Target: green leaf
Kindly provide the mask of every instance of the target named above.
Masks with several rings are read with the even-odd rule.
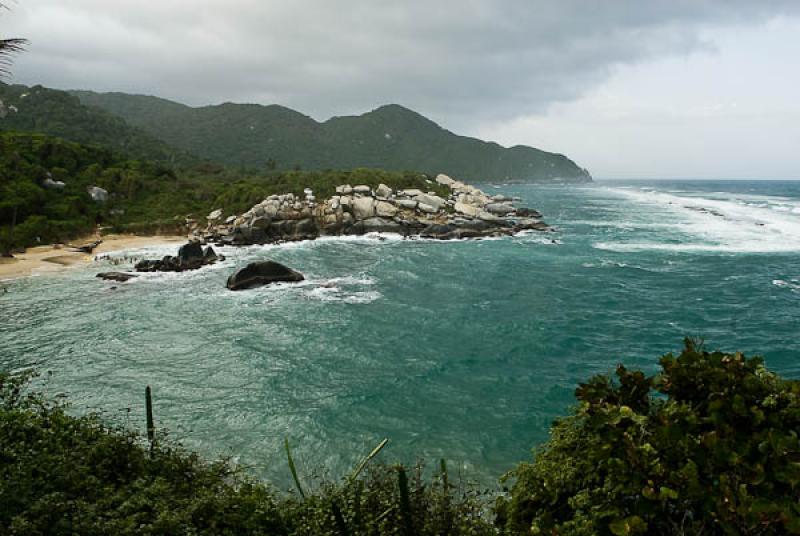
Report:
[[[628,536],[638,534],[643,534],[647,531],[648,525],[643,519],[638,516],[630,516],[630,517],[613,521],[609,526],[610,529],[615,536]]]

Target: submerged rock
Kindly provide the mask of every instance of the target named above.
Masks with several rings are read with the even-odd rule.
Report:
[[[120,282],[125,282],[133,278],[139,277],[138,275],[130,273],[122,272],[101,272],[95,276],[104,280],[108,280]]]
[[[298,272],[279,263],[272,261],[264,261],[251,263],[236,272],[229,277],[226,284],[227,288],[234,291],[252,288],[267,285],[278,282],[298,282],[304,280],[304,276]]]

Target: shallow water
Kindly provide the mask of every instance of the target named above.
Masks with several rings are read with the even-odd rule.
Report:
[[[231,455],[277,483],[289,478],[280,443],[288,436],[303,471],[325,466],[334,476],[345,473],[384,436],[392,441],[382,455],[387,461],[444,458],[487,483],[529,455],[531,447],[545,439],[550,421],[569,410],[576,384],[595,373],[611,371],[618,362],[655,371],[659,354],[679,350],[684,335],[703,336],[709,347],[763,354],[770,368],[800,379],[800,183],[780,182],[605,182],[578,188],[486,185],[485,190],[521,196],[527,204],[541,210],[558,231],[493,240],[451,242],[366,238],[326,239],[277,247],[222,248],[229,260],[194,273],[147,275],[125,284],[98,281],[94,273],[112,268],[107,260],[59,274],[14,281],[0,298],[0,367],[32,366],[54,373],[47,382],[50,392],[68,394],[78,412],[88,408],[105,411],[109,418],[142,428],[144,385],[153,385],[157,421],[189,446],[213,455]],[[271,258],[306,273],[307,282],[233,293],[223,287],[228,273],[249,261]],[[153,257],[173,252],[174,247],[155,247],[123,254]]]

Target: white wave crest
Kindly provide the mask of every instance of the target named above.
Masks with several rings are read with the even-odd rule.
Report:
[[[658,240],[645,240],[632,242],[614,241],[598,242],[592,245],[598,249],[619,252],[660,251],[738,253],[780,253],[800,251],[800,219],[793,210],[800,207],[800,201],[782,197],[727,193],[706,194],[702,197],[690,194],[678,195],[651,190],[614,188],[610,190],[641,206],[634,216],[650,220],[652,230],[672,231],[668,235],[658,236]]]

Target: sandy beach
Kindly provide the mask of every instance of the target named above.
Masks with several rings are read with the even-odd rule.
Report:
[[[121,250],[149,246],[184,242],[188,239],[183,236],[147,236],[125,235],[107,235],[100,238],[93,236],[75,240],[67,244],[46,245],[27,249],[25,253],[15,254],[14,259],[0,258],[0,281],[9,280],[41,273],[55,272],[78,265],[92,262],[96,255]],[[103,241],[91,254],[70,251],[71,247],[93,242],[99,239]]]

